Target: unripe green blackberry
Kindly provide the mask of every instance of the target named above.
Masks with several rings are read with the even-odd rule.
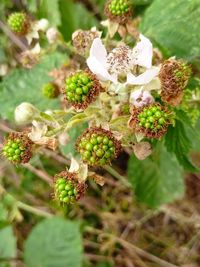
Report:
[[[132,14],[132,8],[129,0],[108,0],[105,7],[105,12],[107,16],[108,16],[110,20],[115,21],[121,24],[124,24],[131,18]]]
[[[7,139],[5,139],[3,146],[3,155],[10,161],[15,164],[23,163],[27,163],[30,159],[32,155],[32,145],[33,145],[32,141],[28,138],[26,134],[22,133],[16,133],[14,132],[10,134]]]
[[[60,203],[65,204],[71,204],[78,200],[84,195],[86,188],[86,187],[85,183],[81,183],[78,181],[76,173],[71,173],[67,171],[64,171],[60,173],[55,175],[54,180],[54,194],[56,199],[59,200]]]
[[[25,13],[21,12],[15,12],[10,15],[7,21],[8,24],[11,30],[16,34],[21,35],[25,35],[28,31],[30,27],[30,24],[28,16]]]
[[[86,129],[83,133],[78,139],[76,143],[76,147],[78,152],[80,153],[83,160],[83,161],[92,166],[102,166],[108,164],[110,164],[111,160],[112,160],[118,156],[121,150],[121,145],[120,141],[116,140],[111,132],[103,129],[101,128],[89,128],[91,129]]]
[[[161,83],[161,89],[162,87],[161,96],[162,100],[167,103],[175,106],[179,104],[181,102],[183,95],[183,91],[186,86],[191,75],[191,68],[187,65],[181,61],[180,61],[173,59],[169,59],[164,62],[161,67],[160,71],[159,76]]]
[[[57,86],[53,83],[49,83],[45,84],[42,88],[42,92],[45,97],[51,99],[56,98],[59,94],[59,90]]]
[[[91,71],[85,70],[87,71],[79,71],[72,75],[68,78],[66,80],[65,87],[65,91],[64,91],[66,98],[67,102],[74,106],[75,108],[80,109],[85,109],[89,104],[95,100],[97,95],[99,95],[100,91],[102,91],[102,88],[98,80],[97,80],[95,75],[90,72]]]
[[[172,124],[173,114],[164,106],[159,105],[161,104],[153,104],[151,105],[142,107],[138,109],[133,109],[132,114],[132,116],[129,122],[129,126],[135,130],[136,131],[144,133],[145,136],[151,138],[159,138],[165,134],[169,125]]]

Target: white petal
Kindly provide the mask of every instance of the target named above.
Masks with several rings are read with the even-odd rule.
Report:
[[[143,73],[138,76],[137,77],[130,73],[127,74],[127,80],[126,84],[139,85],[147,84],[152,80],[158,75],[159,71],[160,68],[156,67],[154,67],[152,68],[147,70]]]
[[[38,32],[38,30],[45,31],[46,31],[49,25],[49,21],[48,20],[43,18],[44,19],[40,19],[35,25],[35,28]]]
[[[95,57],[91,56],[87,59],[87,64],[90,70],[96,75],[99,80],[104,81],[109,81],[107,80],[114,82],[112,83],[117,83],[117,79],[113,76],[110,75],[107,70]]]
[[[75,158],[73,157],[71,157],[71,162],[69,170],[69,172],[73,173],[71,172],[77,172],[78,171],[80,166],[79,165],[79,164]]]
[[[152,64],[153,50],[152,42],[151,44],[150,40],[141,34],[140,33],[140,37],[141,41],[137,43],[136,47],[133,49],[134,57],[134,64],[148,68],[151,68]]]
[[[90,51],[90,57],[95,57],[97,61],[102,64],[104,68],[106,68],[107,62],[107,52],[105,47],[102,42],[100,38],[95,38],[92,44]]]
[[[150,93],[151,92],[143,90],[143,88],[141,88],[137,90],[132,92],[130,96],[130,103],[136,107],[141,107],[145,105],[150,104],[154,102],[154,98],[153,97]]]

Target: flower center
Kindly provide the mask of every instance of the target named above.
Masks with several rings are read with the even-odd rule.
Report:
[[[10,140],[10,138],[4,146],[3,149],[3,153],[6,158],[9,158],[7,159],[13,162],[15,162],[17,163],[21,161],[21,157],[24,151],[24,148],[23,148],[20,140],[19,139],[15,140]]]
[[[123,74],[121,75],[126,74],[130,71],[133,66],[133,62],[132,51],[128,46],[121,46],[112,50],[109,54],[107,58],[108,69],[110,73]]]
[[[76,198],[77,192],[72,183],[61,177],[60,179],[59,177],[55,184],[56,188],[56,195],[60,202],[63,202],[67,204],[73,202]]]

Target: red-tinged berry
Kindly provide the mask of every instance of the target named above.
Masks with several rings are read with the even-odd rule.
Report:
[[[113,21],[117,22],[121,24],[126,24],[129,19],[130,21],[130,19],[132,15],[132,7],[129,0],[108,0],[105,6],[105,13],[110,20]]]
[[[3,153],[4,157],[8,159],[10,161],[15,164],[26,163],[29,161],[32,155],[32,148],[33,144],[32,142],[25,133],[20,133],[14,132],[10,134],[9,134],[8,138],[5,139],[3,146]]]
[[[25,13],[21,12],[17,12],[13,13],[9,16],[7,21],[8,25],[13,32],[18,35],[24,35],[29,31],[30,25],[29,19],[27,15]]]
[[[167,103],[175,106],[179,104],[180,104],[181,101],[183,96],[183,91],[186,86],[191,75],[191,68],[187,65],[181,61],[180,61],[173,59],[169,59],[164,62],[161,67],[160,71],[159,76],[161,83],[161,97],[163,101]]]
[[[154,104],[149,106],[136,109],[132,109],[132,115],[129,122],[129,126],[137,132],[139,132],[143,133],[146,137],[153,138],[159,138],[165,134],[169,125],[172,123],[173,115],[165,106],[161,106],[160,104]]]
[[[107,164],[109,164],[112,160],[118,156],[121,150],[121,145],[120,141],[116,140],[112,133],[109,131],[105,130],[101,128],[91,128],[86,130],[85,130],[82,135],[78,138],[76,145],[76,147],[78,151],[81,155],[83,161],[92,166],[101,166]]]
[[[72,204],[79,200],[85,193],[86,187],[85,183],[81,182],[78,181],[77,175],[76,173],[72,173],[67,171],[64,171],[60,173],[55,175],[54,178],[54,197],[62,204]]]
[[[43,84],[42,91],[43,95],[47,98],[51,99],[56,98],[59,94],[59,90],[56,84],[52,83],[48,83],[44,85]]]
[[[100,83],[97,79],[95,75],[90,72],[91,71],[85,70],[87,71],[79,71],[75,73],[66,79],[65,84],[65,89],[63,92],[65,95],[66,101],[72,105],[77,109],[83,109],[87,108],[88,105],[93,102],[102,90],[101,84]]]

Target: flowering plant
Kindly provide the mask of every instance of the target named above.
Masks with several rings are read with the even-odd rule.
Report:
[[[70,153],[66,155],[71,161],[71,165],[59,175],[55,173],[54,194],[55,198],[63,204],[69,204],[81,198],[86,191],[86,183],[93,175],[94,168],[108,168],[121,152],[135,155],[138,160],[145,160],[155,153],[164,140],[168,151],[174,153],[180,163],[184,166],[186,161],[188,168],[195,170],[195,166],[187,158],[187,151],[180,142],[178,152],[174,146],[170,146],[168,138],[177,132],[177,124],[181,124],[185,90],[192,73],[191,68],[184,60],[173,57],[166,59],[154,48],[151,40],[137,29],[132,21],[132,7],[129,1],[123,0],[109,0],[105,6],[106,21],[100,23],[107,29],[103,32],[94,27],[90,30],[84,30],[80,29],[74,32],[70,44],[64,41],[60,32],[55,27],[51,27],[46,19],[35,21],[26,13],[18,12],[11,14],[8,19],[8,25],[13,33],[25,37],[30,49],[23,52],[21,62],[24,67],[31,68],[38,63],[46,48],[41,47],[40,41],[43,33],[48,43],[48,49],[54,51],[62,47],[66,48],[70,55],[69,63],[48,72],[52,79],[49,83],[43,84],[42,93],[49,100],[58,98],[63,109],[57,110],[52,110],[47,107],[46,111],[40,110],[30,103],[21,103],[15,110],[15,120],[20,125],[33,124],[21,133],[12,133],[5,140],[3,147],[3,156],[15,164],[27,162],[32,154],[38,153],[39,149],[45,147],[56,150],[59,145],[66,145],[70,142],[69,137],[71,129],[79,127],[86,128],[79,136],[74,144],[78,154]],[[121,39],[115,38],[118,33]]]

